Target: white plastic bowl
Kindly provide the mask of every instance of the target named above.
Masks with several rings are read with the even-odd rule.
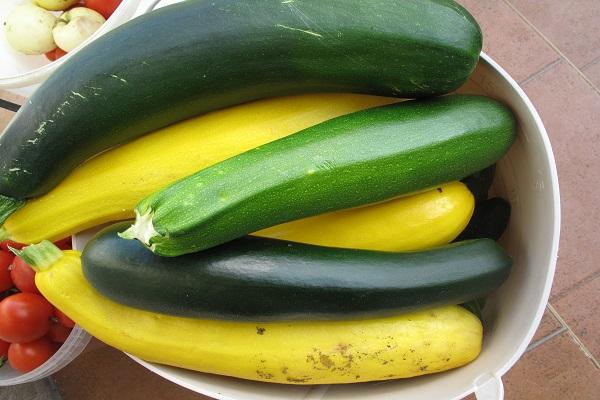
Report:
[[[75,49],[54,62],[50,62],[44,55],[35,56],[23,54],[13,49],[6,40],[3,29],[0,29],[0,89],[22,88],[40,83],[48,77],[54,70],[82,48],[98,37],[129,20],[137,10],[140,0],[124,0],[102,27],[83,43]],[[8,14],[18,5],[28,3],[32,0],[0,0],[0,21],[3,22]]]
[[[502,240],[502,245],[514,259],[514,265],[509,279],[498,291],[488,298],[484,312],[484,343],[480,356],[469,365],[450,371],[411,379],[344,385],[298,386],[261,383],[201,373],[148,362],[129,356],[148,369],[173,382],[189,389],[218,399],[239,400],[303,399],[350,400],[458,400],[474,392],[478,400],[501,400],[503,396],[502,376],[514,365],[525,351],[539,324],[549,297],[557,256],[560,227],[560,208],[557,172],[548,136],[537,112],[523,91],[511,77],[483,52],[478,66],[468,83],[458,92],[483,94],[496,98],[509,105],[517,116],[519,125],[518,137],[508,153],[499,161],[492,191],[510,202],[512,209],[511,220]],[[74,247],[82,249],[94,230],[75,237]]]

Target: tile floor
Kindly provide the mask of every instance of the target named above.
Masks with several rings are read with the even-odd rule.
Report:
[[[600,69],[600,0],[459,0],[479,21],[484,33],[484,49],[522,85],[541,115],[553,145],[558,168],[562,200],[562,229],[558,264],[550,301],[539,328],[525,355],[505,376],[505,398],[509,400],[588,400],[597,399],[600,391],[600,318],[595,312],[600,292],[600,246],[596,245],[600,237],[600,208],[597,201],[600,196]],[[98,342],[92,342],[87,351],[68,367],[56,374],[53,378],[64,400],[127,399],[209,399],[177,386],[147,371],[120,353]],[[0,130],[12,119],[13,113],[0,108]],[[21,103],[22,99],[0,90],[0,99]]]

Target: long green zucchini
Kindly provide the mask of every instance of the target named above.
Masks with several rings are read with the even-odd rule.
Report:
[[[463,242],[420,252],[396,253],[323,247],[248,236],[205,251],[174,258],[162,257],[149,252],[140,242],[121,239],[116,233],[127,224],[121,223],[105,228],[87,244],[82,254],[83,271],[88,281],[101,293],[119,303],[138,308],[167,314],[200,318],[235,319],[256,321],[294,319],[298,320],[335,319],[382,316],[434,306],[456,304],[484,296],[501,285],[509,275],[512,260],[497,243],[487,239]]]
[[[141,201],[136,207],[136,223],[122,235],[130,239],[138,239],[159,255],[174,256],[202,250],[277,224],[338,209],[344,209],[380,201],[461,178],[492,164],[506,152],[514,139],[515,123],[512,113],[503,105],[487,97],[462,95],[441,97],[429,100],[414,100],[361,111],[338,117],[223,161],[175,183]]]
[[[20,110],[0,139],[0,223],[26,200],[46,193],[83,161],[104,150],[151,131],[197,114],[261,98],[308,92],[349,92],[401,97],[422,97],[450,92],[460,86],[474,69],[481,49],[481,31],[467,10],[450,0],[333,0],[247,0],[189,0],[138,17],[89,44],[51,75]]]

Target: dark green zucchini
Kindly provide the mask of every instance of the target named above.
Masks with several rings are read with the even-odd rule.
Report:
[[[510,204],[504,199],[496,197],[477,204],[476,203],[473,215],[467,226],[455,240],[456,242],[464,240],[483,238],[487,238],[495,240],[499,240],[506,229],[510,218],[511,208]]]
[[[158,255],[173,256],[202,250],[277,224],[305,217],[380,201],[462,178],[495,163],[508,149],[515,137],[515,121],[510,109],[487,96],[454,95],[425,100],[413,100],[356,112],[326,121],[289,136],[241,154],[202,170],[163,189],[142,200],[136,207],[137,223],[122,235],[126,238],[140,240]]]
[[[487,239],[463,242],[421,252],[407,253],[394,253],[322,247],[248,236],[205,251],[174,258],[164,258],[147,251],[141,243],[120,238],[116,233],[127,224],[121,223],[105,228],[87,244],[82,255],[83,271],[88,281],[102,294],[125,305],[167,314],[203,318],[250,320],[321,319],[336,319],[386,315],[437,305],[457,304],[483,296],[499,287],[509,276],[512,260],[497,243]]]
[[[308,92],[349,92],[401,97],[425,97],[450,92],[462,85],[476,66],[483,39],[478,25],[466,10],[452,0],[289,0],[221,0],[217,1],[189,0],[138,17],[92,42],[54,72],[19,111],[0,139],[0,217],[5,218],[26,199],[46,193],[80,163],[99,152],[151,131],[197,114],[256,99]]]
[[[473,194],[475,199],[475,203],[479,203],[487,200],[489,191],[493,182],[494,176],[495,176],[496,164],[494,164],[480,171],[478,171],[461,180],[468,188]]]

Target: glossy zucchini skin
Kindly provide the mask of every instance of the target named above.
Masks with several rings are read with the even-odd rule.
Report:
[[[160,257],[146,250],[140,242],[121,239],[116,233],[127,224],[119,223],[104,229],[89,242],[82,253],[82,264],[86,279],[102,294],[124,305],[166,314],[200,318],[262,321],[336,319],[390,315],[406,311],[441,305],[456,304],[484,296],[500,286],[507,279],[512,263],[511,259],[497,243],[487,239],[458,243],[420,252],[396,253],[323,247],[248,236],[205,251],[174,258]]]
[[[177,182],[143,199],[136,207],[136,223],[122,237],[139,239],[158,255],[175,256],[202,250],[277,224],[331,211],[359,206],[384,200],[462,178],[494,163],[508,150],[515,137],[515,121],[510,109],[487,96],[455,95],[425,100],[413,100],[360,111],[332,119],[223,161]]]
[[[465,9],[451,0],[332,0],[247,0],[187,0],[136,18],[94,41],[76,54],[49,77],[21,109],[0,139],[0,195],[19,200],[41,195],[49,191],[77,165],[97,153],[151,131],[201,113],[261,98],[311,92],[349,92],[401,97],[422,97],[446,93],[458,88],[468,77],[477,63],[482,41],[479,26]],[[21,204],[8,201],[8,212]]]

